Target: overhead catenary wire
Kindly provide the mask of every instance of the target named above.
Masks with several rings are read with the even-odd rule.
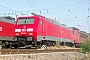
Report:
[[[72,14],[70,9],[69,8],[69,13],[71,13],[74,18],[77,18],[74,14]],[[55,3],[59,6],[61,6],[52,0],[51,1]],[[62,7],[60,8],[62,8],[68,12],[68,10]],[[78,20],[79,20],[80,19],[78,19]]]
[[[78,3],[78,4],[84,2],[88,2],[90,0],[84,1],[86,0],[75,3],[70,4],[62,6],[52,7],[54,8],[47,8],[50,9],[57,9],[55,8],[65,7],[75,5]]]
[[[78,5],[80,4],[77,4],[79,7],[82,13],[86,19],[85,19],[87,24],[86,24],[88,28],[89,25],[87,17],[80,6]],[[85,8],[86,10],[86,8],[83,3],[82,3]],[[83,27],[83,29],[86,29],[86,27]],[[81,22],[80,19],[79,21]],[[78,26],[81,27],[83,26]],[[85,23],[84,21],[83,23]]]
[[[28,1],[30,2],[34,5],[36,6],[34,7],[38,8],[36,9],[39,10],[38,7],[34,4],[33,0],[29,1],[31,0]]]
[[[27,7],[31,7],[32,9],[33,10],[23,11],[20,12],[27,12],[27,14],[32,11],[35,12],[35,11],[39,11],[41,14],[41,10],[39,9],[38,8],[34,3],[33,1],[27,0],[26,1],[30,4],[28,5],[26,4],[16,0],[13,1],[17,1],[15,2],[19,3]],[[30,5],[33,4],[35,5],[37,9],[36,10],[33,8],[34,7]]]
[[[86,17],[89,17],[89,7],[88,10],[88,16]],[[87,9],[83,3],[81,4]],[[87,18],[87,22],[89,26],[88,20]]]
[[[67,5],[57,7],[49,8],[48,7],[48,11],[49,9],[53,9],[63,7],[74,5],[78,3],[78,4],[84,2],[89,2],[87,1],[83,1],[79,2]],[[47,9],[40,6],[36,4],[32,1],[32,2],[33,4],[41,8],[43,9],[42,10],[47,10]],[[17,0],[13,0],[15,1],[22,4],[23,5],[30,7],[29,6]],[[31,2],[30,0],[26,0],[29,2]],[[41,10],[41,9],[40,8],[39,12]],[[11,8],[10,10],[12,10]],[[31,7],[31,4],[30,5]],[[9,8],[8,7],[8,9],[9,9]],[[13,9],[13,11],[14,11],[14,10]],[[31,10],[30,9],[30,11],[31,11]]]
[[[85,14],[79,5],[76,0],[75,0],[78,6],[82,12],[85,17],[86,18],[87,18]]]
[[[78,22],[80,20],[76,17],[73,15],[75,14],[72,14],[69,8],[69,12],[76,18],[77,18]],[[65,11],[66,9],[61,6],[59,7],[62,7]],[[53,0],[50,1],[53,1],[55,3]],[[79,2],[82,3],[84,2]],[[58,5],[57,2],[56,4]],[[84,7],[86,8],[85,5]],[[86,1],[85,0],[85,2],[86,2]],[[77,3],[76,2],[76,4],[77,4]],[[80,25],[79,24],[79,26],[80,26]]]
[[[28,2],[30,6],[33,10],[34,12],[34,9],[31,5],[29,0],[26,1]]]
[[[28,11],[40,11],[39,10],[36,5],[35,5],[37,9],[37,10],[34,9],[31,5],[32,2],[33,4],[33,1],[27,0],[26,1],[30,4],[28,5],[17,0],[13,0],[16,1],[18,3],[19,3],[27,7],[31,7],[33,9]],[[25,12],[25,11],[24,10],[24,12]]]
[[[10,11],[14,11],[15,13],[15,10],[9,8],[4,6],[0,5],[0,7],[7,9]]]
[[[35,10],[40,12],[41,13],[42,13],[44,9],[46,12],[47,13],[55,15],[64,20],[68,20],[66,19],[63,17],[62,17],[59,15],[51,11],[51,8],[45,8],[40,6],[34,2],[30,0],[28,0],[29,4],[30,2],[29,7],[32,6],[33,7],[32,11],[34,11],[35,11]],[[87,2],[89,0],[86,0],[82,1],[75,3],[70,4],[62,6],[60,6],[64,8],[65,7],[74,5],[78,3],[78,4],[83,2]],[[72,13],[72,16],[76,17],[78,17],[74,15],[71,9],[67,10],[69,9],[66,9],[66,11],[70,13],[71,15]],[[34,7],[30,4],[34,4],[37,8],[40,7],[41,9],[40,10],[36,9],[34,9]],[[30,10],[26,11],[21,11],[23,12],[27,12],[27,15],[30,11],[31,12]],[[7,8],[9,7],[5,8],[6,9],[10,11],[13,11]],[[28,6],[28,5],[24,3],[24,5]],[[60,9],[59,3],[57,7],[59,7]],[[56,9],[54,6],[53,9]],[[22,12],[20,11],[16,11],[17,12]],[[20,2],[21,1],[18,2],[19,4]],[[68,11],[70,10],[70,12]],[[21,3],[22,3],[23,2],[21,2]],[[67,12],[67,14],[68,14],[68,13]],[[78,21],[78,18],[77,19]],[[15,12],[15,11],[14,11],[14,12]]]
[[[7,10],[11,11],[16,12],[16,10],[14,10],[5,6],[0,5],[0,7],[1,7]],[[8,15],[7,13],[2,14],[5,16],[7,14],[8,16],[10,13],[9,11]],[[17,16],[16,13],[15,16]]]
[[[25,6],[30,7],[30,6],[17,0],[13,0],[16,1],[18,3],[19,3]]]
[[[48,12],[53,14],[65,20],[66,20],[66,19],[50,11],[48,11]],[[38,5],[33,2],[35,5],[43,9],[48,10]]]
[[[68,12],[71,13],[74,18],[76,18],[78,21],[79,22],[79,19],[75,15],[71,13],[71,10],[69,9]],[[78,25],[78,24],[76,24],[70,21],[68,21],[68,19],[67,19],[67,22],[70,22],[73,23],[73,24]],[[59,6],[60,5],[53,1],[53,0],[50,0]],[[62,7],[60,7],[67,11],[67,9],[64,8]],[[69,18],[67,17],[67,18]],[[83,22],[84,23],[84,22]],[[80,26],[80,25],[79,26]]]
[[[40,7],[41,8],[46,10],[46,9],[34,3],[36,5]],[[49,12],[53,14],[51,11]],[[58,16],[61,18],[63,17]],[[48,8],[48,10],[49,10],[49,9]],[[55,13],[54,14],[55,16]]]
[[[78,3],[77,4],[85,17],[86,18],[88,17],[86,16],[81,8]],[[86,21],[88,26],[89,26],[88,19]],[[82,3],[84,7],[85,7],[83,3]],[[76,0],[74,1],[78,2]]]
[[[38,5],[33,2],[33,4],[34,4],[39,7],[46,10],[46,11],[48,10]],[[41,10],[40,9],[40,11],[41,11]],[[49,13],[49,12],[48,11],[48,13]],[[55,13],[54,12],[54,14],[55,14]],[[59,17],[60,17],[60,16],[59,15]],[[62,18],[62,17],[61,16],[61,18]]]

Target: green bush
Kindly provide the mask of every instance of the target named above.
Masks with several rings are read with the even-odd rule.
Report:
[[[90,38],[88,38],[88,40],[87,38],[83,44],[81,44],[81,48],[83,53],[90,53]]]

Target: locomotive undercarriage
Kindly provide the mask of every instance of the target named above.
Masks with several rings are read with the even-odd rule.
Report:
[[[47,46],[52,46],[56,45],[56,41],[45,40],[41,40],[37,42],[34,38],[35,37],[29,36],[17,36],[13,39],[15,39],[15,41],[3,41],[2,44],[2,48],[28,48],[35,47],[36,48],[47,49]],[[64,46],[64,45],[72,47],[75,47],[73,46],[77,47],[77,44],[73,44],[69,42],[60,42],[59,41],[60,45]]]
[[[17,41],[18,42],[13,42],[12,45],[12,47],[17,48],[26,48],[31,47],[36,45],[36,40],[33,40],[35,39],[31,36],[18,36],[16,37]]]
[[[55,41],[46,40],[42,40],[38,42],[37,43],[37,47],[42,48],[43,48],[44,45],[46,49],[48,45],[49,46],[54,46],[55,45]]]
[[[47,49],[47,46],[54,46],[55,45],[55,41],[43,40],[37,42],[32,36],[16,36],[14,39],[14,41],[3,41],[2,44],[2,48],[29,48],[33,47],[37,48],[41,48],[44,49],[42,48]]]
[[[30,47],[42,48],[43,50],[43,48],[47,49],[47,46],[54,46],[55,45],[55,41],[45,40],[36,41],[33,36],[16,36],[16,38],[17,42],[14,42],[12,45],[12,47],[16,48],[20,48],[18,47],[23,48],[32,48]]]

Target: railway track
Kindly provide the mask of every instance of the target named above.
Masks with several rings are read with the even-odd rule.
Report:
[[[35,53],[39,53],[52,52],[72,52],[70,51],[75,52],[81,52],[81,49],[48,49],[44,50],[38,49],[1,49],[0,51],[2,55],[5,54],[24,54]]]

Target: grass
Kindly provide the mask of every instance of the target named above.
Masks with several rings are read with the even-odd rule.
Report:
[[[55,46],[59,48],[60,48],[60,41],[56,41],[56,42]]]

